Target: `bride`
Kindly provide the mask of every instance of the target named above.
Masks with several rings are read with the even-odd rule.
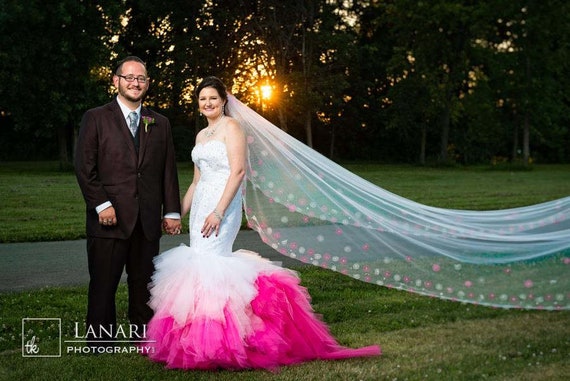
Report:
[[[398,196],[355,175],[296,140],[226,93],[225,87],[217,78],[208,77],[197,88],[199,108],[208,120],[208,127],[198,134],[192,156],[195,165],[194,178],[183,201],[184,214],[190,210],[190,247],[183,245],[157,256],[150,303],[156,313],[149,326],[150,339],[157,340],[150,358],[176,368],[272,368],[313,359],[329,359],[380,355],[379,346],[351,349],[340,347],[311,308],[308,295],[295,273],[261,259],[257,254],[241,250],[231,252],[241,222],[242,204],[249,226],[259,234],[262,241],[283,255],[374,284],[443,299],[493,307],[547,310],[570,310],[570,197],[522,207],[501,210],[479,211],[436,208]]]
[[[307,290],[301,286],[297,273],[278,266],[252,252],[242,250],[232,251],[232,246],[241,226],[244,185],[248,155],[246,134],[238,121],[225,113],[228,97],[224,84],[217,77],[207,77],[198,86],[196,92],[200,112],[208,119],[208,126],[197,135],[192,157],[195,166],[193,179],[182,201],[182,214],[190,213],[190,246],[183,245],[164,252],[155,259],[155,272],[152,279],[150,305],[154,311],[154,316],[148,325],[147,339],[154,343],[147,356],[154,361],[165,363],[168,368],[197,369],[215,369],[219,368],[240,369],[253,368],[274,369],[280,366],[316,359],[340,359],[361,356],[380,356],[380,347],[375,345],[356,349],[341,347],[331,335],[327,327],[312,310]]]

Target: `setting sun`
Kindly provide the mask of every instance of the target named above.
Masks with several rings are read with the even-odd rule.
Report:
[[[272,90],[271,86],[268,84],[264,85],[263,85],[259,88],[261,88],[261,94],[263,99],[269,99],[271,98]]]

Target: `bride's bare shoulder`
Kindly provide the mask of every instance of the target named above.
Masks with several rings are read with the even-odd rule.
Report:
[[[227,132],[232,134],[239,133],[243,132],[241,126],[237,120],[231,117],[228,117],[228,119],[226,123],[226,130]]]

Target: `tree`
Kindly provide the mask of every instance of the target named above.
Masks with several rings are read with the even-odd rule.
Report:
[[[305,143],[313,147],[313,125],[315,121],[326,124],[329,119],[330,107],[343,99],[342,94],[349,85],[347,80],[351,58],[355,49],[355,35],[351,34],[343,11],[344,3],[340,1],[302,0],[287,3],[275,1],[259,1],[251,16],[244,18],[250,31],[249,36],[253,37],[258,50],[252,54],[260,69],[259,78],[263,84],[263,76],[270,77],[276,85],[278,104],[277,111],[280,127],[285,130],[291,130],[294,123],[303,127]]]
[[[100,83],[109,79],[101,68],[107,65],[109,55],[104,42],[111,40],[108,19],[115,17],[116,9],[111,1],[98,1],[97,5],[90,1],[62,0],[55,7],[39,0],[31,0],[24,3],[14,0],[4,0],[0,16],[2,64],[0,75],[3,85],[0,89],[0,106],[12,115],[15,130],[22,136],[28,137],[35,147],[41,146],[54,147],[57,152],[61,168],[70,168],[73,149],[74,132],[85,109],[101,102],[107,93]]]
[[[568,109],[569,105],[567,92],[570,49],[570,27],[567,21],[567,16],[570,6],[565,1],[553,1],[545,2],[529,0],[523,0],[514,2],[507,1],[497,7],[507,13],[498,18],[494,24],[496,33],[490,41],[496,53],[495,59],[492,65],[494,84],[498,90],[497,102],[510,121],[509,126],[512,130],[511,160],[527,165],[531,162],[531,139],[534,139],[535,152],[539,146],[549,147],[548,152],[543,152],[543,158],[559,160],[564,157],[564,136],[568,136]]]
[[[390,25],[390,32],[394,37],[394,55],[390,58],[389,70],[391,83],[389,92],[393,95],[403,86],[412,91],[407,93],[407,102],[417,103],[416,110],[424,114],[418,117],[426,123],[416,124],[421,129],[425,129],[427,123],[439,126],[440,141],[439,148],[439,161],[444,163],[449,160],[448,154],[451,126],[461,115],[461,99],[467,91],[469,75],[475,68],[471,58],[472,43],[479,35],[479,28],[484,20],[481,16],[482,9],[480,3],[471,1],[455,2],[444,1],[420,2],[408,0],[402,0],[385,4],[382,17],[384,22]],[[407,86],[407,81],[413,81],[413,86]],[[425,131],[419,135],[424,139]],[[416,91],[420,86],[423,90]],[[420,156],[420,162],[425,159]],[[419,146],[424,147],[423,141]]]
[[[24,5],[15,0],[3,0],[0,9],[0,78],[4,86],[0,87],[0,158],[22,159],[59,157],[62,169],[70,164],[74,135],[84,110],[109,100],[111,68],[117,59],[129,54],[139,55],[147,62],[152,83],[145,104],[166,114],[172,122],[180,159],[187,160],[196,133],[203,123],[196,113],[192,90],[205,75],[217,75],[227,83],[233,93],[290,133],[332,157],[425,162],[434,156],[443,162],[461,160],[466,163],[488,160],[489,156],[506,155],[529,161],[531,155],[545,161],[570,160],[568,117],[568,69],[570,24],[565,21],[569,5],[561,0],[543,3],[537,0],[493,1],[442,1],[296,0],[289,2],[270,0],[185,1],[181,2],[64,0],[49,6],[38,0],[29,0]],[[259,88],[267,83],[274,89],[271,99],[261,101]]]

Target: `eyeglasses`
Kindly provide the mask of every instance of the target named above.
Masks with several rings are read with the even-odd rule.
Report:
[[[140,75],[142,76],[126,75],[127,76],[117,74],[117,76],[122,78],[126,80],[128,82],[133,82],[136,80],[138,81],[136,82],[143,84],[147,82],[148,80],[148,78],[144,76]]]

